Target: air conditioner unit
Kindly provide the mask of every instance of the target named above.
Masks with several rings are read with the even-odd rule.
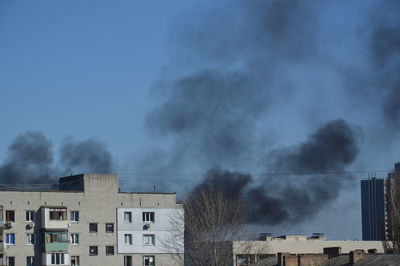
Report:
[[[150,228],[151,225],[148,223],[146,224],[144,224],[143,229],[146,230],[149,228]]]
[[[12,227],[13,225],[13,223],[12,222],[9,222],[5,223],[5,228],[7,229]]]

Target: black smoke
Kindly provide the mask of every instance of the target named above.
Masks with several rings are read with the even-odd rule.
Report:
[[[85,141],[76,141],[71,138],[66,139],[61,147],[60,154],[60,165],[65,169],[64,172],[67,173],[82,172],[111,173],[113,168],[113,162],[111,153],[107,149],[104,143],[98,141],[94,139],[89,139]]]
[[[227,200],[240,199],[245,203],[250,223],[268,224],[289,223],[298,223],[314,217],[322,207],[336,199],[342,184],[343,176],[339,176],[334,173],[342,171],[355,160],[359,151],[358,146],[358,130],[343,120],[334,120],[323,125],[305,141],[294,147],[273,151],[270,157],[272,161],[268,163],[268,170],[278,176],[263,176],[256,178],[247,173],[238,172],[213,168],[207,172],[202,183],[194,188],[191,195],[195,195],[205,189],[215,189],[221,192]],[[283,182],[288,176],[302,182],[295,184]],[[279,172],[285,174],[280,176]]]
[[[113,159],[104,144],[94,139],[89,139],[85,141],[75,141],[70,138],[65,140],[61,148],[59,162],[55,161],[51,141],[45,137],[43,133],[39,132],[28,131],[17,136],[8,148],[8,152],[5,159],[0,166],[0,184],[45,184],[51,182],[56,182],[58,177],[67,174],[74,174],[87,172],[108,173],[112,171],[113,167]]]
[[[7,157],[0,166],[0,183],[5,184],[15,184],[36,182],[41,183],[47,183],[54,175],[52,167],[53,159],[53,155],[51,150],[52,146],[51,142],[40,132],[27,132],[17,136],[9,147]]]

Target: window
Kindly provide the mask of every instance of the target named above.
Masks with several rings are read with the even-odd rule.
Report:
[[[32,256],[27,256],[26,259],[26,266],[34,266],[34,257]]]
[[[92,256],[97,256],[98,254],[98,246],[90,246],[89,249],[89,255]]]
[[[52,253],[51,256],[51,264],[52,264],[56,265],[65,264],[64,261],[64,253]]]
[[[29,245],[33,245],[34,243],[34,234],[33,234],[29,233],[31,234],[26,234],[26,244]]]
[[[132,266],[132,256],[124,256],[124,266]]]
[[[49,219],[52,220],[67,220],[67,210],[62,208],[50,208],[49,213]]]
[[[89,223],[89,232],[93,233],[94,232],[98,232],[98,230],[97,223]]]
[[[15,266],[15,257],[6,257],[6,265],[9,266]]]
[[[34,220],[34,211],[26,211],[26,221],[29,222],[33,222]]]
[[[155,257],[153,256],[143,256],[143,266],[155,266]]]
[[[5,245],[15,245],[15,234],[13,233],[9,233],[7,234],[6,235],[6,240]]]
[[[154,212],[143,212],[143,221],[146,222],[153,222],[155,221],[155,217],[153,216],[155,216]]]
[[[6,222],[15,222],[15,214],[14,210],[6,210]],[[15,257],[11,257],[9,258],[13,258]]]
[[[114,246],[106,246],[106,255],[114,255]]]
[[[143,236],[143,244],[146,245],[155,245],[155,235],[153,234],[146,234],[144,235]]]
[[[70,221],[73,222],[79,222],[79,211],[71,211],[70,214]]]
[[[124,234],[124,243],[128,245],[132,245],[132,234]]]
[[[237,264],[238,265],[252,265],[255,261],[255,255],[246,255],[240,254],[236,256]]]
[[[112,223],[106,223],[105,228],[106,226],[106,233],[113,233],[114,231],[114,224]]]
[[[71,256],[71,266],[79,266],[79,256]]]
[[[71,245],[78,245],[79,243],[79,234],[77,233],[72,233],[70,236],[70,241]]]
[[[62,231],[60,232],[45,232],[45,243],[63,243],[68,242],[68,238],[67,231]]]
[[[132,213],[130,212],[124,212],[124,222],[127,223],[131,223],[132,221]]]

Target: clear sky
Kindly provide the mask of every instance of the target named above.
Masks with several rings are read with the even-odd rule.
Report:
[[[114,171],[120,174],[124,185],[137,184],[129,174],[146,170],[161,173],[174,172],[187,179],[182,186],[165,174],[151,176],[162,180],[161,186],[168,189],[186,191],[192,187],[210,167],[217,165],[224,169],[248,172],[288,172],[370,171],[391,169],[394,162],[399,160],[400,109],[396,104],[400,98],[396,74],[400,64],[399,39],[399,22],[394,10],[399,7],[396,1],[261,1],[257,2],[190,0],[157,1],[53,0],[20,1],[2,0],[0,7],[0,162],[7,160],[9,146],[16,136],[28,131],[42,132],[52,143],[55,158],[65,137],[73,136],[78,142],[93,138],[104,143],[113,157]],[[330,238],[361,238],[359,181],[344,180],[329,200],[298,225],[273,226],[271,230],[278,233],[310,233],[323,230]],[[252,184],[265,184],[262,177],[253,176]],[[352,132],[343,139],[335,138],[348,129]],[[277,185],[277,191],[287,191],[288,186]],[[324,191],[329,194],[331,184],[327,183]],[[282,199],[283,204],[294,204],[290,200]],[[354,177],[366,178],[366,172]],[[377,175],[386,176],[385,170]],[[310,161],[317,162],[311,168]]]

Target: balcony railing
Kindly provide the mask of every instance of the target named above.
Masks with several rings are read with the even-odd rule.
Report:
[[[51,243],[44,243],[43,252],[47,253],[50,252],[64,252],[68,251],[68,242],[55,242]]]

